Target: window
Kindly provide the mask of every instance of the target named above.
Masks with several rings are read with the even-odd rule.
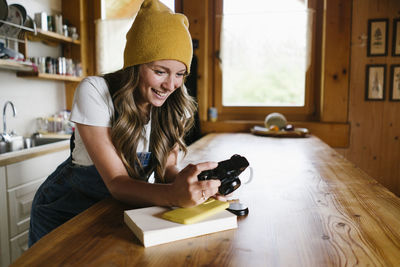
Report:
[[[304,0],[249,0],[245,2],[238,0],[220,0],[215,6],[215,28],[214,45],[216,56],[214,66],[215,73],[214,86],[214,105],[218,108],[221,120],[238,119],[262,119],[270,112],[280,112],[293,119],[305,119],[312,116],[313,86],[312,78],[314,57],[312,46],[315,41],[315,12],[311,4],[307,4]]]

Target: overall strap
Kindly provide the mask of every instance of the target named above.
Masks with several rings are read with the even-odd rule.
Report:
[[[118,119],[119,115],[115,107],[115,95],[122,86],[121,81],[121,79],[115,75],[111,74],[105,74],[103,77],[108,85],[108,89],[112,98],[112,100],[114,107],[114,112],[113,121],[116,121]],[[153,157],[153,153],[149,152],[138,152],[137,154],[140,162],[142,166],[141,172],[141,176],[146,177],[145,181],[146,180],[147,180],[150,175],[153,171],[154,169],[153,165],[154,160]]]
[[[71,136],[70,139],[70,155],[72,159],[72,153],[75,147],[75,131],[73,131]]]

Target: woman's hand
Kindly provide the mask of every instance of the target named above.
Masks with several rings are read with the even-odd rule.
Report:
[[[203,202],[210,197],[216,195],[218,191],[218,188],[221,184],[219,180],[210,180],[198,181],[197,175],[201,173],[202,171],[212,169],[217,167],[217,162],[204,162],[196,165],[190,164],[187,166],[177,174],[175,179],[171,186],[172,201],[171,202],[173,206],[186,207],[194,206],[199,204]]]

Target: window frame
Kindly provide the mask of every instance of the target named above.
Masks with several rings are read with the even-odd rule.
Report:
[[[216,107],[218,111],[218,120],[222,121],[237,120],[264,120],[265,116],[272,112],[278,112],[283,114],[291,121],[311,121],[317,119],[317,111],[319,106],[317,102],[319,90],[317,88],[320,82],[320,78],[315,75],[317,73],[316,68],[321,65],[320,49],[322,41],[322,27],[317,27],[322,24],[322,20],[321,9],[316,0],[311,0],[307,1],[308,8],[315,10],[312,27],[313,33],[311,42],[311,57],[310,66],[306,73],[305,96],[305,105],[300,107],[272,106],[267,107],[257,106],[222,106],[222,71],[220,65],[219,53],[220,47],[220,36],[223,7],[223,0],[215,0],[212,9],[211,22],[213,33],[211,40],[212,46],[213,85],[212,90],[209,94],[211,98],[209,103],[209,107]]]

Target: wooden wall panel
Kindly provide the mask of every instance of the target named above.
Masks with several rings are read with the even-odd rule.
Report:
[[[340,151],[343,155],[396,194],[400,196],[400,102],[391,102],[388,100],[389,96],[389,70],[391,64],[400,64],[400,57],[392,57],[390,51],[391,51],[393,28],[393,18],[398,17],[400,13],[400,1],[396,0],[353,0],[352,23],[350,88],[349,105],[349,120],[351,124],[350,147]],[[389,31],[388,56],[382,57],[367,57],[367,31],[368,19],[385,18],[389,19]],[[365,68],[366,64],[386,64],[387,69],[386,78],[386,84],[385,101],[365,101]]]
[[[67,110],[71,110],[72,109],[72,105],[75,92],[77,85],[78,87],[78,82],[65,82],[65,88],[66,104],[66,108]]]
[[[345,0],[325,0],[324,12],[325,12],[323,39],[324,47],[322,57],[321,97],[320,118],[321,122],[347,122],[348,116],[348,87],[349,75],[350,53],[351,19],[351,1]]]
[[[209,76],[207,69],[211,68],[212,52],[209,45],[212,35],[210,27],[210,19],[213,1],[211,0],[194,1],[190,0],[182,0],[183,12],[189,19],[189,28],[192,38],[198,40],[199,46],[194,52],[198,59],[198,69],[197,98],[199,103],[203,103],[198,108],[200,120],[207,119],[207,110],[209,97],[207,88],[212,85],[212,81]]]
[[[384,110],[383,112],[384,116],[382,128],[382,142],[381,154],[378,163],[378,173],[383,175],[381,176],[382,184],[383,184],[391,188],[400,196],[400,127],[400,103],[389,102],[384,106]]]

